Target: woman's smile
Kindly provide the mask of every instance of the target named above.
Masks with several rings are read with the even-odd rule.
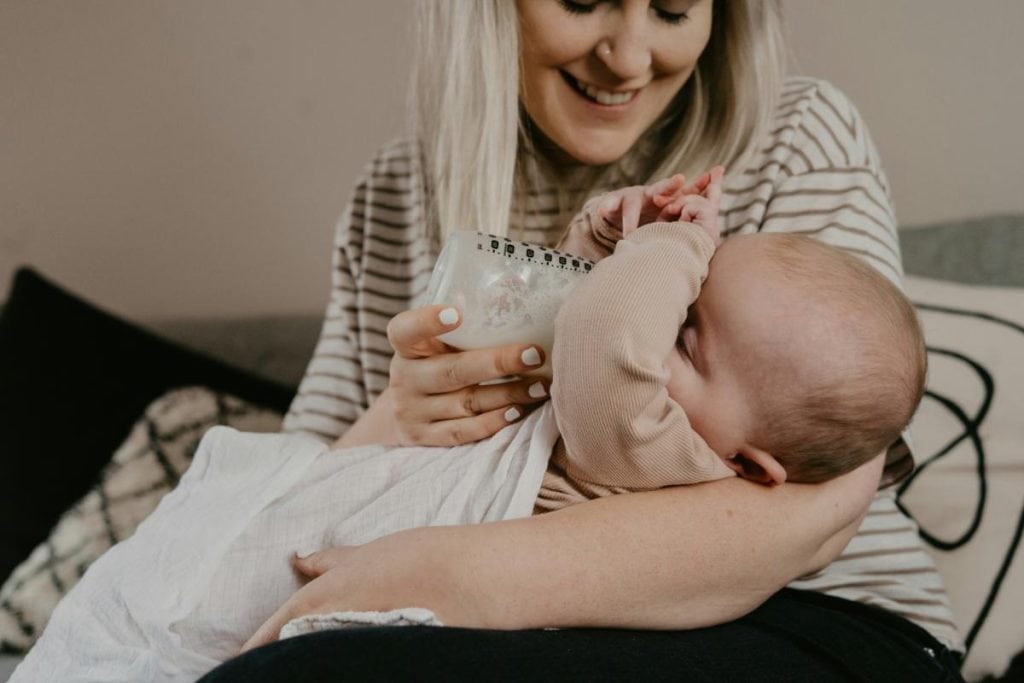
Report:
[[[640,88],[630,90],[614,91],[605,89],[576,78],[565,71],[561,71],[562,76],[573,90],[589,102],[608,108],[615,108],[624,109],[624,105],[631,103],[641,92]]]

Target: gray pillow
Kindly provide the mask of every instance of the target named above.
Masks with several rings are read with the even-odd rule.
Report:
[[[1024,215],[998,215],[985,218],[942,223],[902,229],[899,234],[904,266],[907,274],[969,284],[983,284],[1001,286],[1024,287]]]

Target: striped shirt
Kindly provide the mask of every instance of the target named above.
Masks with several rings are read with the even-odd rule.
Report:
[[[413,140],[403,140],[384,147],[364,171],[337,228],[334,246],[331,294],[319,343],[284,424],[285,431],[302,431],[330,441],[340,436],[386,388],[392,351],[385,334],[389,318],[413,306],[425,290],[438,252],[426,232],[425,183],[419,149]],[[770,133],[744,169],[731,169],[724,182],[722,204],[723,237],[762,231],[786,231],[807,234],[862,257],[896,283],[903,277],[890,189],[867,129],[856,110],[842,93],[823,81],[805,78],[787,79]],[[918,535],[916,525],[897,509],[892,488],[878,492],[860,529],[841,556],[826,569],[793,582],[791,586],[883,607],[920,625],[952,650],[964,651],[941,580]],[[525,241],[553,245],[566,226],[554,188],[534,187],[514,213],[509,233]],[[911,462],[890,456],[888,469]]]

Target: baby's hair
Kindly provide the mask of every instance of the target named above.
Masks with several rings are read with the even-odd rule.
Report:
[[[804,301],[823,314],[844,316],[839,324],[857,343],[840,345],[850,354],[837,364],[837,371],[804,379],[793,393],[762,386],[763,430],[755,444],[772,454],[786,468],[788,480],[809,483],[824,481],[849,472],[878,455],[895,442],[909,422],[923,395],[927,365],[924,339],[915,310],[904,294],[876,269],[852,255],[803,235],[773,234],[761,244],[770,276],[773,272]]]

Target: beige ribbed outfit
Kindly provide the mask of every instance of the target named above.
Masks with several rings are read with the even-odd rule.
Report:
[[[559,312],[554,340],[552,399],[561,438],[552,455],[534,511],[547,511],[606,495],[715,480],[735,475],[691,427],[683,408],[669,397],[666,386],[669,374],[663,363],[677,343],[679,331],[706,275],[715,246],[704,230],[690,223],[655,223],[642,227],[617,245],[613,255],[603,260],[577,286]]]
[[[286,431],[300,431],[331,441],[339,437],[387,386],[392,352],[385,333],[388,319],[420,302],[438,253],[425,228],[427,181],[416,142],[405,140],[383,147],[365,169],[338,224],[334,238],[330,296],[320,340],[285,422]],[[788,78],[768,134],[758,142],[759,152],[742,168],[727,169],[720,208],[723,237],[760,232],[791,232],[807,234],[860,257],[898,284],[903,276],[890,189],[866,127],[854,105],[830,83],[811,78]],[[916,524],[898,509],[893,488],[878,492],[858,533],[836,561],[820,572],[792,582],[789,586],[882,607],[921,626],[953,650],[964,651],[940,577],[917,532]],[[514,209],[509,234],[525,241],[554,246],[569,222],[559,209],[559,192],[540,176]],[[893,450],[886,467],[888,478],[897,478],[911,462],[907,450]],[[624,170],[597,189],[604,191],[647,181]],[[490,225],[460,227],[491,231]]]

